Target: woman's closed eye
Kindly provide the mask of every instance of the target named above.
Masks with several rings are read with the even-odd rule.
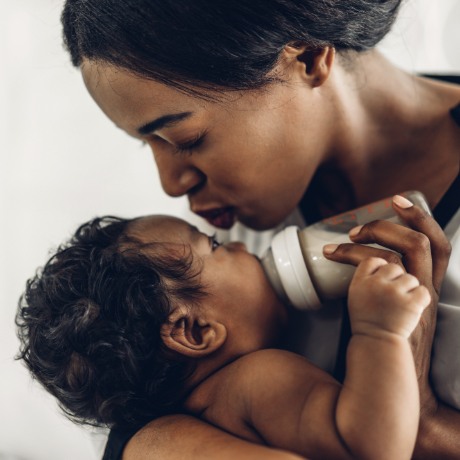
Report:
[[[174,153],[177,154],[185,154],[192,155],[196,149],[200,147],[202,144],[205,136],[201,134],[199,134],[199,135],[192,139],[188,141],[180,143],[178,143],[174,146],[175,150]]]

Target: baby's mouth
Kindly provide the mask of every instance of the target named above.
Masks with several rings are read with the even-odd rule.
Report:
[[[212,225],[218,228],[225,229],[230,229],[235,222],[235,212],[234,208],[230,207],[224,207],[222,208],[216,208],[204,211],[196,211],[196,214],[200,216],[206,220]]]

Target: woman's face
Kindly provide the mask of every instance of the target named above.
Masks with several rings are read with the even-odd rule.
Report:
[[[191,210],[218,228],[230,228],[237,220],[254,229],[266,229],[277,225],[295,209],[313,175],[329,148],[326,123],[321,111],[322,99],[319,88],[310,88],[303,80],[299,71],[285,72],[283,76],[287,81],[273,84],[262,90],[209,94],[218,98],[211,101],[187,94],[155,81],[140,78],[122,69],[102,63],[87,61],[82,65],[83,78],[92,97],[108,117],[121,129],[130,135],[143,141],[151,147],[158,169],[163,189],[171,196],[187,195]]]

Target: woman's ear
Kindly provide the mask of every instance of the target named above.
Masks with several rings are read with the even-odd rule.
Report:
[[[202,314],[198,311],[191,312],[188,308],[180,306],[176,308],[169,316],[167,322],[162,325],[160,333],[164,344],[170,349],[185,356],[193,358],[201,358],[207,356],[221,348],[225,342],[227,337],[227,331],[224,325],[214,320],[209,320]]]
[[[335,48],[327,46],[316,49],[311,49],[302,44],[292,43],[284,47],[284,57],[290,66],[297,67],[302,74],[302,77],[307,80],[312,87],[317,87],[322,85],[328,78],[335,59]]]

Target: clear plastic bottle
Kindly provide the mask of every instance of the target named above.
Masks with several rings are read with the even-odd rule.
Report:
[[[314,310],[320,308],[323,301],[346,297],[348,289],[355,267],[350,265],[331,261],[325,258],[323,254],[323,246],[327,244],[338,244],[350,242],[348,233],[353,227],[367,223],[374,220],[388,220],[399,224],[405,225],[394,212],[392,206],[392,198],[387,198],[345,213],[322,220],[301,230],[293,225],[276,234],[270,247],[261,259],[265,271],[272,285],[281,299],[289,301],[294,307],[304,310]],[[427,201],[421,192],[415,191],[410,191],[400,194],[431,214]]]

